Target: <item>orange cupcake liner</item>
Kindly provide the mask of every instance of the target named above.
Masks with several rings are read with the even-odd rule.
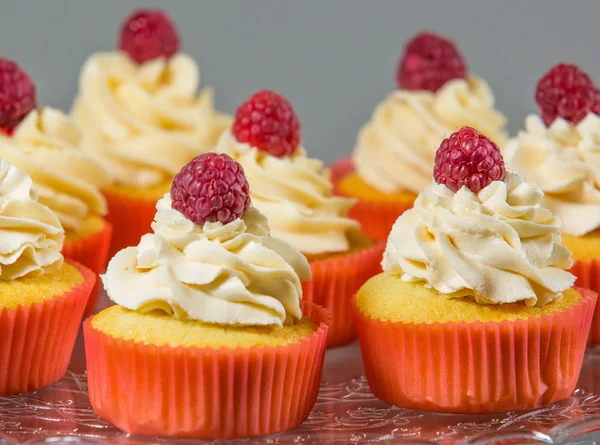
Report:
[[[308,282],[302,283],[303,289],[303,299],[323,307],[331,311],[332,319],[327,341],[328,348],[347,344],[356,339],[356,333],[352,305],[352,297],[369,278],[381,272],[381,262],[385,245],[382,241],[372,246],[357,252],[324,260],[311,261],[312,279]]]
[[[85,238],[74,241],[69,241],[64,243],[62,251],[64,257],[80,263],[97,274],[103,273],[107,265],[109,248],[113,231],[112,224],[105,222],[104,227],[99,231]],[[98,298],[101,285],[100,280],[97,279],[87,304],[84,315],[89,315],[94,311]]]
[[[143,235],[151,232],[151,227],[156,211],[156,201],[132,198],[115,192],[103,190],[102,192],[107,201],[108,209],[107,221],[114,227],[114,231],[108,257],[111,258],[119,251],[127,247],[137,245]]]
[[[589,290],[578,288],[583,296],[582,301],[565,310],[537,318],[501,322],[423,323],[415,324],[376,320],[364,315],[354,302],[357,327],[366,375],[372,392],[383,401],[403,408],[448,413],[489,413],[534,409],[568,398],[574,390],[580,373],[597,294]]]
[[[89,318],[84,325],[88,375],[88,387],[91,404],[97,414],[123,431],[135,434],[220,439],[244,438],[269,434],[291,429],[305,421],[316,401],[322,373],[330,313],[314,304],[302,302],[303,313],[318,324],[318,329],[309,338],[297,343],[283,346],[228,349],[170,347],[150,345],[114,338],[93,328]]]
[[[570,272],[574,274],[577,278],[575,285],[585,288],[597,293],[600,293],[600,260],[594,260],[584,261],[576,260]],[[588,343],[588,346],[600,345],[600,305],[597,305],[594,311]]]
[[[0,309],[0,396],[31,391],[53,384],[64,376],[72,353],[81,320],[91,291],[96,280],[96,275],[84,266],[72,261],[68,261],[84,276],[84,281],[63,295],[27,307],[23,306],[16,309]]]

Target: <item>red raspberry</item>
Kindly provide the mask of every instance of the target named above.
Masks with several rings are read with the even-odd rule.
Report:
[[[576,65],[564,64],[558,64],[549,70],[539,81],[536,88],[535,99],[545,123],[549,125],[559,116],[575,124],[579,123],[596,105],[596,90],[590,77]]]
[[[185,166],[174,178],[171,190],[172,208],[179,211],[188,219],[201,226],[206,222],[215,222],[219,221],[226,224],[242,217],[250,206],[249,186],[242,166],[226,154],[206,153],[197,157]]]
[[[288,100],[271,90],[262,90],[252,96],[237,109],[232,129],[233,134],[239,142],[247,143],[254,147],[266,151],[275,157],[280,157],[292,154],[300,144],[300,124],[294,111]]]
[[[396,79],[400,88],[407,90],[426,90],[434,92],[441,88],[445,83],[453,79],[467,79],[467,69],[466,64],[461,54],[453,42],[441,36],[428,32],[423,32],[412,38],[408,43],[398,66]]]
[[[595,88],[592,94],[593,98],[593,104],[590,111],[599,116],[600,116],[600,90]]]
[[[15,62],[5,59],[0,59],[0,127],[6,134],[11,134],[13,129],[20,123],[29,112],[37,106],[36,88],[28,74],[21,69]]]
[[[118,46],[120,50],[128,53],[137,63],[141,63],[161,57],[169,58],[179,51],[180,41],[178,33],[169,16],[159,10],[152,10],[148,9],[135,11],[126,19],[122,25]]]
[[[503,180],[505,175],[505,165],[500,151],[497,145],[489,139],[471,127],[464,127],[443,140],[435,156],[434,179],[439,184],[444,184],[455,193],[464,186],[476,193],[494,181]]]

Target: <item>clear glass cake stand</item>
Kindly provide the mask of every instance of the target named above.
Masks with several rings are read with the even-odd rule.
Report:
[[[577,389],[569,399],[540,410],[489,415],[442,415],[398,408],[383,403],[372,395],[363,373],[358,344],[330,350],[327,355],[323,381],[317,403],[307,421],[297,429],[266,437],[231,441],[179,440],[129,435],[118,430],[97,417],[89,405],[83,345],[80,335],[67,375],[63,380],[51,387],[29,394],[0,398],[0,445],[78,444],[85,445],[206,444],[210,443],[221,444],[357,444],[380,443],[488,445],[497,444],[600,444],[600,350],[589,350],[586,356]],[[107,300],[103,295],[100,305],[107,305]]]

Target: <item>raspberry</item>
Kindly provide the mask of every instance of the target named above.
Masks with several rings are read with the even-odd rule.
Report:
[[[28,74],[21,69],[16,63],[6,59],[0,59],[0,127],[5,133],[10,134],[14,128],[18,125],[29,112],[37,106],[36,88]]]
[[[564,64],[558,64],[549,70],[539,81],[536,88],[535,99],[545,123],[549,125],[559,116],[575,124],[579,123],[596,105],[596,91],[593,83],[589,76],[576,65]]]
[[[174,178],[171,190],[172,208],[179,211],[188,219],[201,226],[206,222],[215,222],[219,221],[226,224],[242,217],[250,206],[249,186],[242,166],[226,154],[206,153],[197,157],[185,166]]]
[[[412,38],[406,46],[397,70],[397,82],[400,88],[407,90],[426,90],[434,92],[441,88],[445,83],[453,79],[467,79],[467,69],[466,64],[461,54],[452,41],[433,33],[423,32]]]
[[[262,90],[252,96],[237,109],[232,129],[233,134],[239,142],[247,143],[276,157],[280,157],[292,154],[297,148],[300,142],[300,124],[290,103],[284,97],[270,90]]]
[[[599,116],[600,116],[600,90],[595,88],[592,94],[593,98],[593,104],[590,110],[592,112]]]
[[[140,64],[150,60],[162,57],[169,58],[178,52],[180,44],[179,36],[177,31],[170,18],[163,11],[146,9],[135,11],[126,19],[122,25],[119,42],[119,49],[129,54],[133,60]]]
[[[489,139],[471,127],[464,127],[443,140],[436,153],[434,172],[434,178],[437,183],[446,185],[451,191],[456,192],[464,186],[470,189],[473,193],[477,193],[492,182],[504,179],[505,173],[504,161],[497,145]]]

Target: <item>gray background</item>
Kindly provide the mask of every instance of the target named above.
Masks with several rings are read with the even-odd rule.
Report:
[[[450,36],[458,43],[472,72],[482,75],[493,87],[499,108],[509,117],[511,134],[522,128],[524,115],[536,109],[532,98],[537,78],[555,62],[566,61],[579,64],[600,82],[600,58],[598,54],[600,1],[530,0],[417,0],[413,1],[345,0],[297,0],[293,1],[243,0],[180,0],[176,1],[98,0],[0,0],[0,56],[15,59],[32,75],[38,86],[41,103],[68,110],[76,91],[78,72],[86,57],[95,50],[113,50],[120,22],[133,8],[143,6],[164,7],[175,20],[182,36],[184,51],[195,57],[200,64],[202,83],[215,86],[217,107],[230,113],[251,93],[260,88],[272,88],[286,95],[292,102],[302,122],[305,145],[312,155],[330,161],[352,150],[357,131],[368,118],[375,105],[393,89],[396,64],[406,39],[421,29],[431,29]]]

